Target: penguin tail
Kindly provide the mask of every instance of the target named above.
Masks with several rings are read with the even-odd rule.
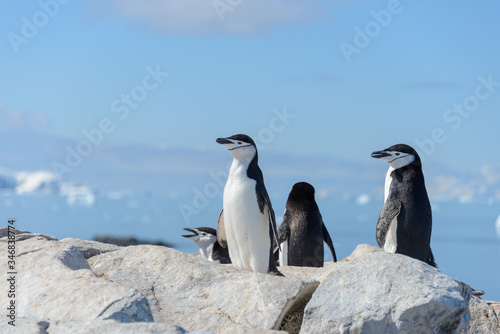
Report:
[[[436,265],[435,261],[432,251],[430,251],[430,253],[429,257],[427,261],[428,264],[436,268],[437,268],[437,263]]]

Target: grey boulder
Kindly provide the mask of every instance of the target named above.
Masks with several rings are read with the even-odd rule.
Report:
[[[458,333],[462,330],[472,330],[478,326],[471,324],[471,312],[468,307],[472,296],[470,287],[441,273],[436,269],[422,262],[403,255],[386,253],[376,251],[357,257],[350,261],[337,263],[329,267],[330,273],[325,275],[324,279],[305,309],[301,333]],[[499,328],[495,318],[485,327],[489,328]],[[477,318],[473,311],[473,318]]]

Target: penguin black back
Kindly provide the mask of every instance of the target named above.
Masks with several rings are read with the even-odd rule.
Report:
[[[282,222],[279,227],[280,243],[287,242],[287,254],[285,255],[287,259],[286,265],[299,266],[322,267],[324,260],[324,248],[323,241],[327,243],[333,256],[334,261],[336,261],[336,254],[329,234],[325,226],[318,206],[314,198],[315,192],[314,187],[308,183],[304,182],[299,182],[294,185],[287,200],[285,214]]]

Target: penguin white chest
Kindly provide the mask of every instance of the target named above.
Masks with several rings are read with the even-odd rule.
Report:
[[[199,252],[202,258],[209,261],[213,261],[212,257],[213,249],[214,245],[212,244],[209,245],[200,247]]]
[[[270,241],[268,220],[270,216],[265,208],[261,213],[257,200],[256,189],[256,181],[247,177],[246,172],[246,168],[239,168],[242,166],[233,165],[226,185],[224,191],[223,201],[225,229],[229,253],[232,261],[235,267],[260,272],[267,273],[269,268]]]
[[[391,165],[388,170],[386,175],[384,189],[384,203],[386,202],[389,195],[391,183],[392,183],[392,178],[391,173],[395,170]]]
[[[391,222],[388,230],[385,237],[384,248],[385,251],[391,253],[396,253],[397,247],[397,214]],[[392,182],[392,178],[391,174],[395,169],[391,166],[388,170],[386,177],[384,191],[384,203],[386,202],[388,197],[389,197],[391,184]]]

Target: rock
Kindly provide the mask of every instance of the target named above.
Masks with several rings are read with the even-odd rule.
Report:
[[[311,279],[315,280],[318,273],[324,268],[316,267],[309,267],[289,266],[279,266],[278,268],[281,273],[287,277],[297,277],[307,279]]]
[[[0,321],[0,333],[19,334],[47,334],[46,330],[49,326],[49,322],[40,320],[25,318],[17,318],[15,322],[15,326],[10,325],[5,321]]]
[[[477,297],[472,296],[469,302],[468,310],[469,312],[470,321],[465,329],[461,330],[460,333],[467,334],[499,333],[500,333],[500,329],[498,319],[493,309],[489,307],[488,303]]]
[[[47,332],[50,334],[65,334],[69,333],[74,334],[99,334],[103,333],[110,334],[135,334],[139,333],[144,334],[180,334],[189,333],[180,327],[162,323],[143,322],[137,323],[122,323],[110,320],[88,320],[84,321],[77,321],[65,322],[63,321],[51,322]],[[193,334],[207,334],[210,332],[190,332]]]
[[[491,301],[487,301],[488,306],[494,311],[498,319],[500,320],[500,302]]]
[[[81,253],[84,258],[87,259],[93,256],[109,252],[115,251],[121,249],[119,246],[111,244],[94,241],[90,241],[72,238],[65,238],[60,241],[61,243],[66,245],[67,247],[71,247]]]
[[[135,287],[148,298],[155,320],[181,326],[189,330],[207,330],[219,333],[244,333],[248,332],[263,333],[267,330],[275,330],[289,326],[300,326],[301,312],[317,287],[319,282],[293,277],[281,277],[235,269],[232,265],[219,265],[169,248],[154,246],[133,246],[90,258],[89,263],[94,271],[99,276],[130,287]],[[299,323],[291,324],[286,320]]]
[[[202,260],[198,254],[186,254],[166,247],[145,245],[122,247],[91,241],[68,238],[58,241],[53,237],[24,231],[16,236],[16,327],[10,326],[7,321],[0,322],[0,333],[56,334],[63,333],[182,333],[189,331],[209,331],[213,333],[244,333],[269,334],[284,330],[290,333],[398,333],[500,333],[497,313],[500,309],[499,302],[485,302],[471,294],[470,287],[449,277],[420,261],[401,255],[388,254],[373,246],[361,245],[347,258],[337,263],[327,262],[323,268],[291,267],[279,267],[286,277],[255,273]],[[6,229],[0,229],[0,248],[7,249]],[[1,280],[7,280],[7,261],[0,262]],[[0,305],[9,305],[7,294],[0,294]]]
[[[93,273],[84,257],[75,249],[55,240],[48,240],[46,236],[34,236],[15,243],[17,252],[16,259],[16,290],[17,316],[22,317],[49,320],[114,319],[123,322],[146,321],[153,321],[152,315],[147,299],[135,289],[99,278]],[[0,294],[0,305],[7,305],[9,301],[6,294]],[[3,261],[0,266],[2,273],[7,273],[7,261]],[[7,237],[0,239],[0,248],[6,249]],[[5,274],[1,277],[3,282],[7,279]]]
[[[22,241],[31,238],[35,237],[39,237],[43,238],[47,240],[52,240],[57,241],[57,238],[50,236],[38,233],[33,233],[26,231],[19,230],[15,229],[15,230],[11,229],[11,231],[15,231],[16,237],[16,241]],[[8,228],[0,228],[0,238],[4,238],[4,237],[8,236]]]
[[[112,320],[94,320],[60,321],[43,321],[27,318],[19,318],[16,322],[16,326],[9,325],[5,322],[0,322],[0,333],[19,334],[65,334],[69,333],[74,334],[99,334],[103,333],[110,334],[134,334],[138,333],[145,334],[182,334],[189,333],[180,327],[162,323],[145,322],[131,323],[122,323]],[[192,334],[208,334],[211,332],[189,332]]]
[[[6,236],[8,236],[8,228],[0,228],[0,238],[2,238]],[[15,233],[18,234],[30,234],[31,232],[19,230],[15,230]]]
[[[316,291],[305,309],[304,318],[301,333],[441,333],[456,333],[467,326],[470,319],[468,308],[468,301],[471,297],[471,288],[441,273],[436,269],[422,262],[403,255],[375,252],[366,254],[351,261],[338,263],[331,267],[331,272]]]
[[[360,257],[366,254],[377,252],[381,252],[384,250],[383,249],[377,246],[366,244],[359,244],[351,254],[347,257],[341,260],[344,262],[348,261],[352,261],[356,258]]]
[[[173,246],[160,240],[155,241],[147,240],[138,240],[133,237],[117,237],[104,235],[102,236],[98,236],[94,237],[94,241],[111,244],[119,246],[126,246],[143,245],[147,244],[151,245],[155,245],[167,247]]]

